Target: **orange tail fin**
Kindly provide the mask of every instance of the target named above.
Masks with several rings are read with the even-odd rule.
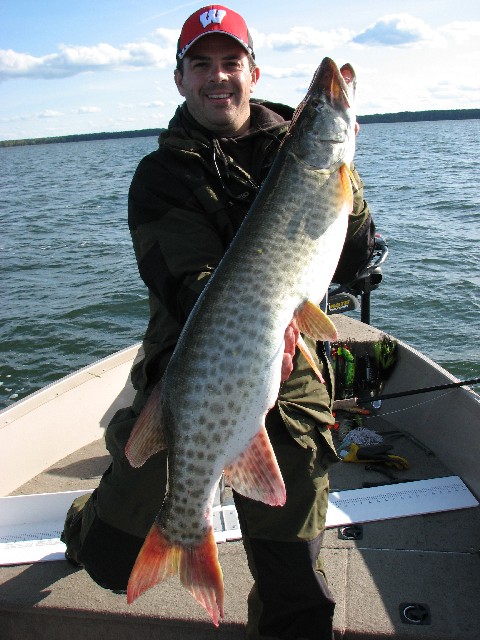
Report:
[[[223,618],[223,602],[224,596],[223,577],[217,554],[217,548],[212,527],[202,543],[191,547],[171,544],[163,535],[159,526],[154,523],[141,549],[129,579],[127,591],[127,603],[132,603],[137,597],[169,576],[178,574],[182,583],[210,615],[214,624],[218,627],[219,617]]]

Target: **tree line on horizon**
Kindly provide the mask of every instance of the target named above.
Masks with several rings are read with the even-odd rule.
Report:
[[[436,110],[412,112],[408,111],[393,113],[365,115],[358,115],[357,120],[361,124],[412,122],[450,120],[480,119],[480,109],[459,109],[457,110]],[[0,141],[0,147],[7,147],[85,141],[158,136],[162,128],[127,131],[75,134],[62,136]]]

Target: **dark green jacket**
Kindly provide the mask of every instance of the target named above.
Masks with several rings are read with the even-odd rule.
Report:
[[[150,319],[144,339],[145,358],[132,372],[132,381],[138,391],[136,409],[140,408],[155,383],[161,378],[185,322],[197,298],[234,237],[270,168],[280,143],[286,132],[293,110],[287,106],[251,100],[251,129],[239,138],[216,138],[190,116],[185,104],[178,108],[167,129],[160,134],[158,150],[145,157],[140,163],[134,176],[129,193],[129,226],[140,274],[149,290]],[[279,408],[292,433],[304,446],[309,444],[308,432],[319,424],[331,424],[331,391],[315,379],[307,363],[297,353],[294,374],[280,387]],[[366,262],[371,254],[374,228],[363,195],[361,180],[356,173],[359,188],[356,192],[346,241],[335,279],[339,282],[348,281]]]

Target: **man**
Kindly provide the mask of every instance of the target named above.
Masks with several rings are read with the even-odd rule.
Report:
[[[77,500],[68,513],[63,538],[67,544],[67,557],[82,564],[96,582],[106,588],[123,591],[141,545],[161,505],[166,485],[166,452],[157,453],[139,469],[132,469],[124,456],[125,445],[141,409],[166,368],[181,331],[193,305],[233,239],[270,168],[294,110],[289,107],[249,99],[261,75],[255,63],[252,40],[243,18],[226,7],[211,5],[195,12],[184,24],[178,44],[175,84],[185,100],[159,138],[159,149],[142,160],[134,176],[129,193],[129,225],[140,273],[149,290],[151,316],[144,340],[145,358],[133,368],[131,378],[137,393],[132,407],[117,412],[106,431],[106,444],[114,460],[91,498]],[[286,333],[285,375],[276,405],[267,416],[266,427],[286,485],[287,503],[279,509],[235,495],[244,543],[255,584],[249,597],[248,638],[303,638],[323,640],[333,637],[332,625],[334,605],[318,559],[328,501],[328,466],[337,459],[328,427],[332,424],[332,374],[322,345],[311,344],[327,382],[321,384],[301,354],[293,353],[291,331]],[[347,237],[335,278],[339,282],[349,280],[367,262],[372,250],[374,229],[359,177],[355,172],[357,183]]]

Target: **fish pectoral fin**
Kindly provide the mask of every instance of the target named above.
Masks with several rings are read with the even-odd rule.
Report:
[[[161,395],[161,386],[159,383],[154,389],[148,401],[139,416],[131,433],[125,449],[126,456],[132,467],[136,468],[140,467],[153,455],[159,451],[167,448],[167,439],[163,426],[160,399]]]
[[[338,337],[337,329],[330,319],[317,305],[310,301],[307,301],[295,312],[294,316],[301,333],[303,333],[316,340],[327,341],[336,341]]]
[[[345,163],[341,168],[341,176],[342,182],[347,193],[347,195],[352,192],[352,185],[357,192],[359,188],[354,174],[350,167]],[[345,180],[345,172],[349,179],[349,185],[346,185]],[[352,195],[352,208],[353,206],[353,193]]]
[[[127,590],[127,603],[131,604],[134,600],[146,591],[170,576],[178,574],[182,583],[199,603],[204,607],[211,617],[214,624],[218,626],[220,618],[224,617],[223,608],[224,594],[223,575],[218,559],[218,553],[213,531],[211,526],[205,539],[199,545],[191,546],[173,545],[165,537],[156,521],[151,528],[137,558],[129,579]]]
[[[227,482],[236,492],[249,498],[260,501],[272,506],[282,506],[286,499],[286,491],[281,473],[265,427],[263,425],[261,430],[257,433],[248,446],[232,464],[225,468],[225,477]]]
[[[321,383],[325,385],[325,381],[322,374],[318,368],[310,351],[307,345],[303,339],[301,335],[300,335],[297,342],[297,346],[313,370],[315,374]]]

